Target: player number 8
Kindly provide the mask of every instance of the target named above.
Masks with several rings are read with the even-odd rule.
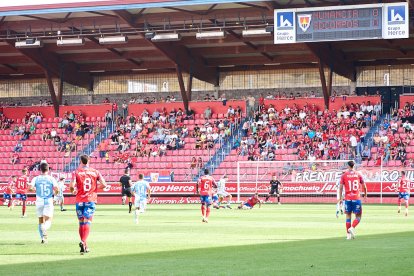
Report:
[[[86,178],[84,181],[83,186],[84,191],[90,191],[92,187],[92,180],[90,178]]]

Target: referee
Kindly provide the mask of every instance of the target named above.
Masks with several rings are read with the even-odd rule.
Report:
[[[132,205],[132,196],[131,189],[132,183],[130,175],[130,169],[128,168],[126,168],[124,172],[124,174],[120,179],[120,184],[122,187],[122,205],[124,205],[126,201],[126,197],[128,197],[129,201],[128,200],[129,209],[129,213],[131,213]]]
[[[266,197],[265,201],[267,202],[271,195],[272,195],[276,194],[279,206],[281,204],[280,199],[280,192],[281,192],[283,188],[283,184],[278,180],[276,179],[276,175],[272,175],[272,178],[270,182],[271,189],[268,195],[266,195]],[[279,189],[280,187],[280,191],[279,193]]]

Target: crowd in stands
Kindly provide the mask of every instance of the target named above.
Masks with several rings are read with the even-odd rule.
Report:
[[[366,157],[368,160],[372,159],[377,164],[381,164],[381,159],[384,165],[386,165],[391,161],[400,161],[402,166],[414,167],[414,162],[413,158],[408,158],[408,151],[412,152],[411,147],[413,146],[414,136],[413,130],[414,130],[413,118],[414,114],[414,102],[410,104],[408,102],[400,109],[394,109],[390,115],[389,119],[385,119],[379,127],[378,131],[375,132],[371,142],[372,144],[372,149],[366,148]]]
[[[245,122],[242,127],[242,137],[237,137],[236,146],[239,155],[248,156],[248,160],[270,161],[275,160],[275,150],[280,149],[294,149],[298,156],[298,160],[326,160],[353,159],[361,156],[366,131],[376,119],[378,115],[374,110],[381,110],[380,103],[374,104],[370,102],[360,104],[343,105],[339,111],[320,110],[314,105],[306,105],[301,109],[295,104],[281,108],[276,108],[272,105],[266,106],[259,98],[259,109],[254,112],[253,120]]]

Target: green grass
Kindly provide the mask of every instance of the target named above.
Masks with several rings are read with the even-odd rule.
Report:
[[[208,224],[202,224],[198,205],[152,205],[142,217],[139,225],[134,224],[132,214],[128,214],[125,206],[98,206],[89,240],[92,252],[84,256],[79,256],[77,220],[72,205],[67,212],[56,211],[52,228],[49,232],[49,245],[40,245],[34,207],[29,207],[28,219],[19,218],[21,206],[11,212],[6,208],[0,208],[0,275],[140,275],[146,273],[152,275],[336,275],[351,273],[362,275],[414,275],[414,263],[412,259],[414,248],[414,218],[396,214],[396,206],[365,205],[363,219],[357,230],[357,239],[349,241],[345,240],[344,216],[336,219],[334,215],[335,209],[332,205],[286,205],[268,205],[252,210],[213,210]]]

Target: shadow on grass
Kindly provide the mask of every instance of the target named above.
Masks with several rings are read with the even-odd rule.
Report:
[[[122,254],[123,248],[113,248],[110,255],[119,250],[119,256],[94,257],[93,252],[83,256],[74,257],[70,260],[39,263],[28,263],[9,265],[0,265],[0,275],[7,275],[9,271],[16,275],[49,275],[53,274],[66,275],[116,275],[124,274],[129,275],[140,275],[144,274],[155,275],[259,275],[341,275],[352,273],[363,275],[413,275],[414,267],[412,260],[412,248],[414,248],[413,232],[398,232],[400,233],[360,236],[354,240],[346,240],[342,238],[336,238],[294,241],[237,246],[215,247],[150,253]]]

